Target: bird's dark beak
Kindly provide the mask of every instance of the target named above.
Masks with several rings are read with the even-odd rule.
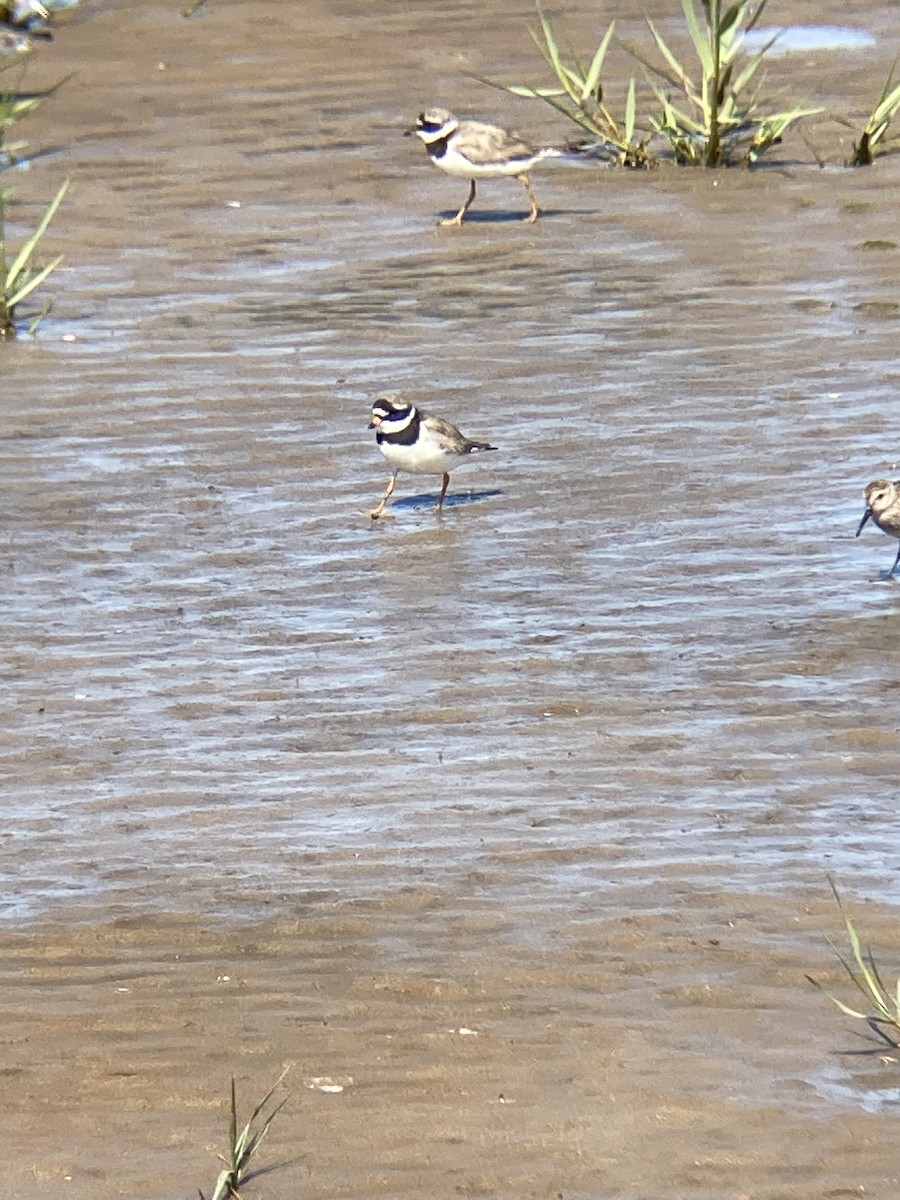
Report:
[[[373,429],[378,427],[382,422],[382,418],[374,416],[368,425],[368,429]]]
[[[412,136],[416,132],[416,128],[411,128],[404,131],[403,136],[407,137]]]
[[[872,515],[872,511],[871,507],[867,507],[864,513],[856,532],[856,537],[859,537],[864,527]]]

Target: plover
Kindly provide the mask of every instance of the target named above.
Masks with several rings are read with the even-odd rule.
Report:
[[[883,532],[894,538],[900,539],[900,480],[893,482],[879,478],[869,483],[865,490],[866,508],[856,533],[858,538],[870,517]],[[900,562],[900,547],[889,573],[893,574]]]
[[[470,189],[467,199],[454,217],[441,220],[440,225],[459,226],[475,197],[477,180],[512,176],[524,185],[530,204],[530,210],[526,219],[530,224],[537,220],[540,210],[526,173],[544,158],[563,156],[563,150],[550,147],[535,148],[515,133],[493,125],[472,121],[461,121],[443,108],[430,108],[419,114],[413,132],[422,140],[433,163],[449,174],[470,179]]]
[[[376,442],[392,471],[383,499],[368,514],[374,521],[381,516],[394,489],[398,473],[402,471],[416,474],[443,475],[442,486],[436,509],[441,512],[450,479],[450,471],[472,460],[477,453],[498,449],[490,443],[468,439],[450,422],[440,416],[429,416],[421,409],[392,392],[376,398],[372,406],[372,417],[368,428],[376,430]]]

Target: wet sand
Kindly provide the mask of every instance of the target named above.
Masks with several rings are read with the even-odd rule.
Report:
[[[818,166],[803,139],[790,137],[766,170],[635,174],[549,167],[533,177],[545,215],[529,228],[518,183],[485,184],[462,230],[434,230],[462,201],[466,185],[437,173],[403,129],[425,103],[503,120],[551,142],[569,134],[551,112],[476,85],[465,72],[537,78],[526,5],[413,7],[210,3],[191,22],[157,3],[85,4],[38,58],[30,85],[80,73],[21,129],[34,145],[58,148],[13,179],[27,221],[72,176],[47,249],[67,255],[40,336],[2,347],[3,678],[0,975],[11,1196],[161,1198],[211,1192],[224,1139],[229,1076],[248,1110],[289,1062],[291,1101],[274,1125],[247,1197],[461,1195],[784,1200],[897,1195],[896,1064],[834,1053],[858,1044],[847,1020],[804,980],[808,971],[851,1001],[825,937],[842,931],[826,876],[832,871],[891,980],[900,965],[897,815],[897,583],[882,579],[897,547],[871,527],[854,541],[866,481],[896,471],[897,254],[896,200],[900,157],[865,173]],[[373,528],[364,515],[388,478],[365,426],[373,394],[400,388],[502,449],[454,481],[443,520],[429,508],[437,489],[401,475],[392,517]],[[791,56],[770,74],[830,111],[803,126],[810,145],[836,165],[850,136],[831,114],[861,116],[896,55],[893,11],[789,3],[771,20],[863,25],[881,39],[875,52]],[[569,27],[586,44],[597,32],[592,9],[577,7]],[[641,23],[619,8],[620,34],[637,40]]]

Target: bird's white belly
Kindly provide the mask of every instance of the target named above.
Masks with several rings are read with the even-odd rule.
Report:
[[[496,178],[521,174],[534,165],[535,158],[479,164],[470,162],[466,157],[454,151],[453,146],[448,146],[443,156],[433,160],[437,166],[449,174],[470,179]]]
[[[383,442],[378,447],[393,470],[419,474],[444,474],[470,461],[471,455],[460,455],[449,452],[432,443],[420,441],[412,445],[400,445]]]

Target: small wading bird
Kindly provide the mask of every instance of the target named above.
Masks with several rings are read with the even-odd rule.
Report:
[[[868,484],[865,490],[866,508],[855,535],[859,537],[870,517],[880,529],[891,537],[900,539],[900,481],[890,481],[879,479]],[[893,574],[900,563],[900,547],[889,574]]]
[[[450,479],[450,471],[468,462],[479,452],[498,449],[489,443],[470,440],[448,421],[438,416],[429,416],[394,392],[374,399],[369,429],[376,429],[376,442],[392,471],[384,497],[368,514],[374,521],[381,516],[394,489],[398,473],[402,471],[411,473],[444,476],[436,511],[441,512]]]
[[[461,121],[443,108],[430,108],[419,114],[413,132],[422,140],[433,163],[447,173],[470,180],[469,196],[455,216],[441,220],[440,225],[459,226],[475,197],[477,180],[512,176],[524,185],[530,204],[530,211],[526,219],[529,224],[537,220],[540,210],[526,173],[545,157],[562,157],[563,150],[550,147],[534,148],[517,134],[496,126],[472,121]]]

